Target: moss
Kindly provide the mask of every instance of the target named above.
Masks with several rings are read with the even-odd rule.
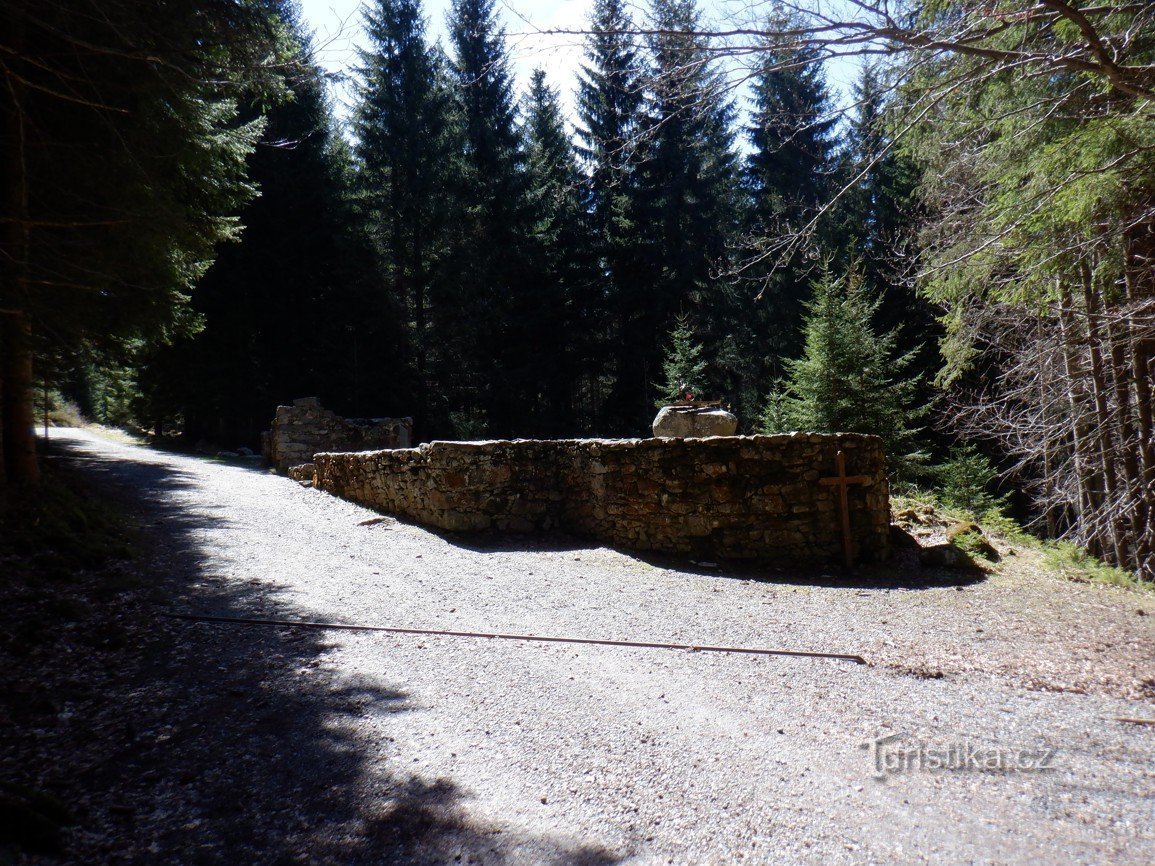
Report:
[[[1133,574],[1129,572],[1102,562],[1077,545],[1067,541],[1048,541],[1043,544],[1045,565],[1067,579],[1120,586],[1147,592],[1155,592],[1155,584],[1143,581]]]

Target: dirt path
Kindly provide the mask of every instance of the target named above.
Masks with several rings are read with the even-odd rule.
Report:
[[[84,693],[44,742],[89,725],[96,732],[65,783],[46,771],[45,784],[84,799],[68,847],[74,862],[591,863],[1155,863],[1155,728],[1112,721],[1113,717],[1155,717],[1155,623],[1152,596],[1064,582],[1037,572],[1021,551],[995,576],[962,585],[898,571],[873,574],[866,584],[817,575],[725,573],[657,562],[567,539],[501,541],[451,538],[393,521],[361,526],[373,513],[264,472],[109,443],[86,432],[62,435],[75,462],[130,503],[157,542],[147,567],[151,585],[133,611],[149,628],[121,670],[96,670],[101,694]],[[198,624],[163,619],[167,611],[858,653],[871,664],[692,653]],[[1049,762],[1047,770],[944,771],[926,766],[950,746],[952,761]],[[878,779],[877,764],[903,760],[909,765]],[[862,744],[894,734],[877,749]]]

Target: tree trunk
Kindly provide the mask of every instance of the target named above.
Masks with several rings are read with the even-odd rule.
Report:
[[[1074,461],[1079,493],[1077,525],[1080,539],[1097,555],[1102,553],[1099,540],[1087,531],[1088,521],[1092,519],[1101,502],[1094,485],[1093,459],[1090,454],[1090,432],[1085,413],[1077,391],[1082,375],[1078,357],[1078,336],[1076,332],[1069,288],[1064,284],[1060,284],[1061,307],[1060,312],[1061,333],[1065,371],[1065,391],[1071,415],[1071,431],[1073,439]]]
[[[1128,558],[1122,523],[1122,516],[1126,508],[1119,495],[1116,456],[1117,451],[1109,402],[1109,393],[1103,361],[1102,338],[1099,320],[1099,300],[1094,284],[1094,277],[1089,263],[1084,260],[1079,264],[1084,298],[1091,381],[1096,421],[1094,437],[1102,479],[1102,489],[1106,494],[1106,513],[1102,515],[1106,532],[1105,543],[1113,553],[1113,564],[1128,568]]]
[[[1151,384],[1152,380],[1151,364],[1155,359],[1155,347],[1150,336],[1150,326],[1134,319],[1137,312],[1142,317],[1144,302],[1155,296],[1155,288],[1144,268],[1144,256],[1132,231],[1124,237],[1125,251],[1124,274],[1128,305],[1133,315],[1129,323],[1129,338],[1131,357],[1131,376],[1134,384],[1136,416],[1139,436],[1138,446],[1142,475],[1143,507],[1147,517],[1145,530],[1140,537],[1141,548],[1137,554],[1141,569],[1145,569],[1147,578],[1155,577],[1155,567],[1150,560],[1153,547],[1151,517],[1155,511],[1155,431],[1153,420]],[[1155,252],[1155,242],[1150,245]]]
[[[30,484],[39,481],[39,468],[37,460],[34,427],[31,328],[26,316],[15,312],[8,312],[0,316],[0,380],[3,384],[0,412],[3,430],[3,459],[6,481],[10,484]]]
[[[5,278],[0,283],[0,438],[4,468],[3,482],[7,484],[31,484],[39,480],[34,428],[31,327],[27,313],[30,232],[23,85],[16,77],[9,75],[6,82],[10,103],[0,145],[6,151],[4,169],[9,194],[4,204],[8,220],[2,253],[7,262]],[[19,22],[0,17],[9,33],[11,45],[19,48],[22,34]]]

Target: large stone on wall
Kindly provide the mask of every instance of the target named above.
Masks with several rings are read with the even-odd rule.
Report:
[[[837,487],[820,482],[837,474],[837,452],[843,452],[847,476],[863,476],[847,489],[854,557],[862,561],[878,561],[886,557],[889,541],[889,501],[883,445],[877,437],[854,434],[794,434],[675,439],[434,442],[416,448],[354,453],[320,453],[314,458],[316,487],[376,509],[443,530],[530,532],[559,528],[624,548],[687,555],[796,563],[842,561],[841,515]]]
[[[676,406],[666,406],[660,410],[652,425],[653,435],[660,438],[696,438],[714,436],[733,436],[737,428],[737,419],[735,415],[720,408],[711,408]]]

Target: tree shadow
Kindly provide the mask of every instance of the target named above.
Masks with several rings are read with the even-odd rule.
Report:
[[[24,647],[19,661],[44,702],[22,716],[13,710],[22,694],[0,692],[0,713],[18,721],[0,756],[0,777],[46,793],[67,806],[77,823],[65,833],[60,854],[65,862],[232,863],[337,863],[526,862],[525,849],[541,854],[529,859],[560,864],[610,864],[620,858],[596,845],[574,845],[546,836],[527,837],[472,820],[466,792],[436,773],[418,776],[384,755],[391,717],[416,711],[405,692],[375,677],[348,678],[326,664],[332,645],[324,630],[195,623],[163,616],[172,611],[203,611],[222,616],[309,619],[308,613],[286,602],[272,585],[211,574],[204,531],[227,525],[212,505],[192,505],[181,494],[196,486],[195,474],[166,465],[108,457],[75,441],[51,444],[53,460],[86,479],[102,500],[111,500],[140,527],[146,554],[124,568],[140,571],[135,587],[105,599],[98,584],[109,575],[80,574],[68,585],[84,599],[88,615],[53,629],[64,637]]]

